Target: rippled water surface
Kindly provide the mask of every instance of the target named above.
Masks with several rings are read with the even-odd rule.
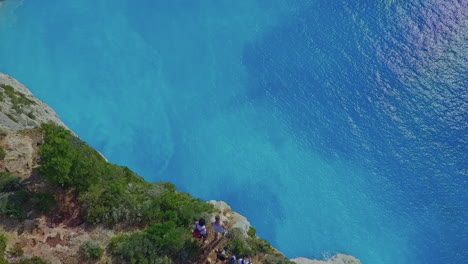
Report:
[[[391,1],[261,0],[239,1],[218,0],[184,1],[142,0],[138,1],[6,0],[0,10],[0,71],[12,75],[28,86],[39,98],[50,104],[73,130],[112,161],[129,167],[150,181],[172,181],[181,189],[204,199],[223,199],[249,218],[261,236],[267,239],[289,257],[325,258],[337,252],[354,255],[366,264],[411,263],[463,263],[468,260],[467,203],[468,13],[468,2],[459,0]]]

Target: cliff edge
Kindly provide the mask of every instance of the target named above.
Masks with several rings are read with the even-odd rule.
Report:
[[[291,260],[297,264],[358,264],[362,263],[359,260],[352,256],[341,254],[337,254],[330,259],[321,261],[322,260],[313,260],[301,257],[293,259]]]
[[[59,118],[55,111],[46,104],[34,96],[26,87],[10,76],[0,73],[0,123],[2,128],[16,131],[35,128],[39,126],[43,123],[54,123],[61,126],[66,127],[64,123]]]
[[[211,201],[207,203],[180,192],[171,183],[149,183],[126,168],[110,164],[97,152],[76,137],[65,125],[51,108],[37,98],[23,85],[11,77],[0,73],[0,263],[205,263],[216,262],[216,251],[224,249],[239,256],[251,255],[254,263],[292,263],[267,242],[256,235],[255,230],[244,216],[232,211],[229,205],[221,201]],[[210,236],[205,244],[193,239],[191,235],[193,220],[203,216],[211,224],[216,214],[228,225],[229,235],[226,239],[214,239]],[[358,259],[340,254],[327,261],[321,261],[298,258],[291,261],[299,264],[360,264]],[[208,223],[208,232],[213,231]]]

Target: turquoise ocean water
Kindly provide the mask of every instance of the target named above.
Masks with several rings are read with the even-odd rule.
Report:
[[[150,181],[172,181],[181,189],[203,199],[225,200],[252,222],[258,234],[290,257],[326,258],[336,253],[356,255],[364,264],[409,263],[466,263],[468,259],[467,218],[467,196],[468,2],[453,0],[378,1],[272,0],[128,1],[6,0],[0,10],[0,71],[14,76],[58,112],[62,120],[82,138],[113,162],[127,166]]]

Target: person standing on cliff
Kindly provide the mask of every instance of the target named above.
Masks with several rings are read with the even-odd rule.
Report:
[[[215,234],[215,241],[218,237],[218,234],[221,234],[221,238],[225,236],[227,227],[226,226],[220,219],[220,216],[218,215],[215,216],[215,220],[212,224],[213,229]]]

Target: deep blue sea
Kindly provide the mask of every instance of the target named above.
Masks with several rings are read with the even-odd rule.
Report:
[[[468,0],[237,0],[100,0],[6,0],[0,10],[0,72],[9,74],[21,81],[38,97],[53,107],[68,126],[114,163],[127,166],[150,181],[171,181],[181,189],[205,200],[225,200],[237,211],[247,216],[260,234],[290,258],[299,256],[323,259],[338,253],[353,254],[365,264],[468,263],[468,183]]]

